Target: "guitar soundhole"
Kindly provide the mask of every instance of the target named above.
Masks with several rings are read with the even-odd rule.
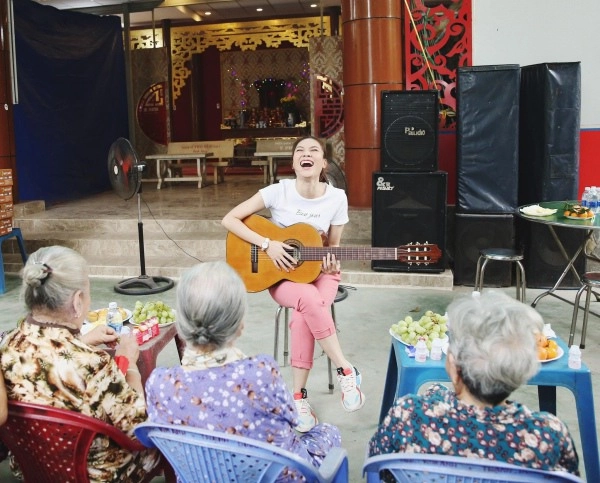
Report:
[[[301,250],[302,246],[303,246],[301,242],[295,239],[287,239],[282,242],[286,244],[292,246],[292,249],[288,249],[287,252],[293,256],[297,261],[297,267],[302,265],[303,261],[301,258]]]

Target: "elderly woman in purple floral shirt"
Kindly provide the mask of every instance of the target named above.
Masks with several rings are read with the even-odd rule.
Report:
[[[177,292],[177,325],[179,336],[187,343],[181,366],[155,369],[146,383],[146,391],[149,419],[155,422],[180,425],[186,425],[248,437],[270,443],[297,454],[316,466],[320,465],[330,449],[342,445],[338,428],[327,423],[317,425],[308,432],[300,435],[294,430],[298,416],[291,393],[287,387],[273,358],[267,355],[247,356],[235,346],[235,342],[242,332],[247,305],[245,286],[235,271],[224,262],[206,262],[195,266],[181,277]]]

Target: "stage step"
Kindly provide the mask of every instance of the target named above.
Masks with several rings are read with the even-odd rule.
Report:
[[[28,254],[41,247],[58,244],[70,247],[81,253],[89,261],[91,275],[101,277],[131,278],[141,275],[138,222],[130,217],[120,218],[117,211],[113,216],[100,218],[52,217],[52,210],[45,211],[42,203],[31,202],[15,205],[15,226],[21,227]],[[227,232],[220,224],[220,219],[158,220],[148,217],[143,222],[145,275],[179,278],[183,271],[199,262],[225,259],[225,240]],[[372,272],[369,261],[359,262],[344,262],[342,283],[355,286],[366,285],[433,288],[452,290],[453,276],[449,269],[441,273],[413,272]],[[344,232],[344,246],[369,246],[371,231],[371,210],[350,210],[350,221]],[[18,273],[23,266],[16,243],[11,239],[3,244],[5,271],[9,273]]]

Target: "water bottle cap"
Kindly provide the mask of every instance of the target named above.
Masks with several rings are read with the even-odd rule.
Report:
[[[118,306],[116,302],[110,302],[108,308],[111,309],[116,309]]]

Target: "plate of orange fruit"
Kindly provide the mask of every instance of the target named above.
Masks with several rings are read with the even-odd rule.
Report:
[[[538,335],[537,349],[538,347],[538,358],[542,363],[553,361],[558,359],[562,357],[564,353],[563,349],[557,344],[556,340],[549,338],[542,334]]]

